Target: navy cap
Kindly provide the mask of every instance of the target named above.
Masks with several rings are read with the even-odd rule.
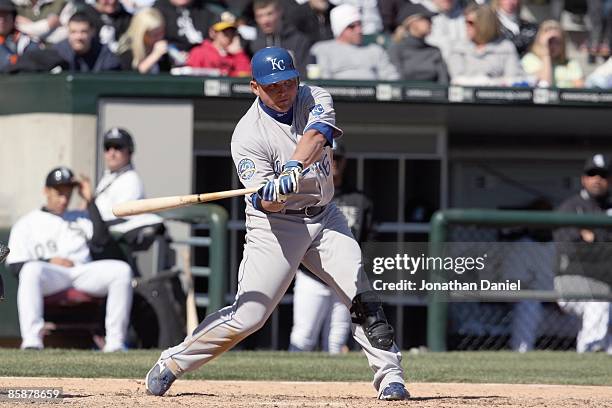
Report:
[[[607,173],[611,172],[610,171],[610,161],[609,157],[603,154],[598,153],[588,158],[585,163],[584,168],[584,172],[585,174],[591,171],[599,171]]]
[[[4,11],[16,14],[16,8],[12,1],[10,0],[0,0],[0,11]]]
[[[266,85],[294,78],[299,77],[299,73],[295,68],[293,59],[290,54],[286,49],[278,47],[266,47],[256,52],[253,56],[251,62],[253,78],[259,84]]]
[[[64,166],[60,166],[55,168],[50,171],[46,178],[45,185],[47,187],[53,187],[63,185],[70,185],[74,186],[79,184],[75,177],[73,172],[69,168]]]
[[[105,148],[110,146],[127,147],[132,154],[134,150],[134,145],[133,140],[131,136],[125,129],[117,127],[113,127],[107,131],[104,135],[103,142]]]
[[[399,26],[408,18],[413,17],[413,18],[418,17],[423,18],[430,19],[438,13],[436,13],[431,11],[421,4],[417,4],[409,2],[406,2],[403,7],[399,10],[396,21]]]

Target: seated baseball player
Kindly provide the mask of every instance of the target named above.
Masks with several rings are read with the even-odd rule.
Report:
[[[17,300],[22,343],[21,349],[43,349],[43,298],[73,287],[94,296],[107,296],[105,326],[106,332],[104,352],[110,352],[124,350],[132,300],[131,269],[127,263],[116,259],[91,260],[110,236],[103,223],[99,222],[99,215],[92,197],[91,185],[87,179],[77,181],[72,171],[64,166],[52,169],[46,178],[44,193],[47,203],[40,209],[34,210],[20,218],[12,228],[9,239],[10,254],[6,260],[10,270],[19,276]],[[88,212],[67,210],[74,187],[78,188],[79,195],[86,201]]]
[[[118,203],[145,198],[144,188],[142,180],[132,164],[132,158],[135,148],[133,139],[129,132],[123,128],[113,127],[106,132],[103,139],[104,159],[106,169],[95,190],[95,202],[103,220],[108,226],[111,232],[118,235],[134,250],[146,249],[154,238],[155,234],[164,230],[162,218],[155,214],[144,214],[118,219],[112,212],[112,207]]]

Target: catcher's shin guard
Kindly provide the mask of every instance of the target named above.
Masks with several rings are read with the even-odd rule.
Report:
[[[362,326],[366,336],[371,345],[376,348],[387,351],[392,348],[394,340],[394,329],[388,322],[384,313],[381,302],[373,291],[369,291],[356,295],[352,301],[351,312],[351,317],[353,322]]]

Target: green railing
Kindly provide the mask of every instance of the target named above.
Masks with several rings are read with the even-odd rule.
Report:
[[[207,308],[208,312],[217,310],[225,306],[225,294],[227,290],[228,275],[227,227],[228,215],[226,210],[221,206],[213,204],[202,204],[161,212],[160,214],[164,219],[188,223],[192,225],[199,224],[208,224],[210,232],[210,237],[203,237],[191,236],[185,240],[174,240],[174,244],[185,245],[192,247],[209,247],[209,267],[192,266],[192,275],[208,278],[208,294],[196,293],[196,305]]]
[[[432,218],[429,240],[429,250],[431,256],[441,256],[444,245],[448,240],[448,230],[451,225],[469,225],[481,227],[508,227],[517,226],[550,228],[571,227],[612,228],[612,217],[604,215],[595,215],[573,214],[557,212],[529,211],[510,211],[466,209],[451,209],[436,212]],[[448,318],[448,300],[446,292],[432,291],[428,298],[427,339],[428,348],[432,351],[446,351],[446,333]],[[434,272],[433,279],[440,279],[440,275]]]

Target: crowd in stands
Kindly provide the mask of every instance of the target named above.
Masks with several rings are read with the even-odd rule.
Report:
[[[0,72],[80,72],[133,71],[143,74],[162,73],[250,77],[250,56],[265,46],[281,46],[290,50],[303,79],[401,80],[477,86],[529,86],[575,88],[587,86],[606,88],[612,86],[612,63],[609,58],[612,39],[612,9],[606,0],[590,0],[586,12],[589,31],[584,44],[584,62],[571,58],[568,52],[569,37],[559,22],[559,1],[551,0],[551,14],[556,20],[526,21],[522,17],[520,0],[295,0],[0,0]],[[594,73],[585,75],[585,64]]]

